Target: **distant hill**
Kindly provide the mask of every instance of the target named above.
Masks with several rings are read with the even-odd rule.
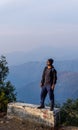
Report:
[[[24,64],[16,66],[11,66],[10,69],[10,74],[8,78],[11,80],[16,87],[16,90],[18,94],[18,100],[30,103],[33,103],[38,104],[40,101],[40,82],[42,74],[43,69],[45,64],[44,62],[29,62]],[[69,61],[57,61],[56,63],[55,61],[55,66],[58,72],[58,80],[55,91],[55,97],[57,98],[55,98],[57,102],[62,103],[68,98],[77,98],[78,96],[78,92],[77,94],[78,90],[78,61],[73,61],[75,62]],[[47,100],[48,102],[48,97]]]
[[[69,60],[66,62],[69,63],[70,62],[69,59],[70,59],[72,63],[74,58],[75,59],[76,58],[77,59],[78,57],[75,53],[73,56],[73,53],[68,52],[70,51],[64,52],[62,49],[61,52],[59,47],[55,48],[57,47],[48,46],[50,45],[46,46],[46,44],[44,47],[36,48],[33,50],[26,52],[20,51],[22,52],[19,51],[18,53],[18,51],[7,54],[4,55],[7,57],[7,62],[8,60],[9,65],[18,65],[31,61],[45,61],[47,59],[52,57],[54,59],[59,61],[60,60],[64,61]],[[75,62],[78,61],[78,60],[76,60],[75,61]]]
[[[78,92],[77,94],[78,90],[78,72],[61,72],[60,74],[59,72],[59,77],[56,89],[55,93],[56,97],[56,99],[59,103],[59,101],[62,102],[66,101],[67,98],[78,98]]]

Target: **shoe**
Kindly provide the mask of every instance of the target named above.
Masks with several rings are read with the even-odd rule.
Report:
[[[50,108],[50,111],[53,111],[54,109],[55,108]]]
[[[37,109],[41,109],[45,108],[45,107],[41,105],[42,106],[37,107]]]

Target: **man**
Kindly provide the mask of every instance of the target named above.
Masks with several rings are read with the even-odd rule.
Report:
[[[53,65],[53,61],[54,63],[53,59],[48,59],[47,64],[47,65],[44,69],[41,82],[41,89],[42,87],[41,94],[41,105],[37,108],[40,109],[45,108],[44,101],[45,103],[45,99],[47,95],[48,92],[51,104],[50,109],[52,112],[54,108],[54,90],[57,79],[57,73]]]

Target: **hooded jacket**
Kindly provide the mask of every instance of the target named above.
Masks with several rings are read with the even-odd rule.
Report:
[[[41,79],[42,86],[46,85],[46,84],[49,80],[49,84],[51,84],[49,85],[56,84],[57,80],[57,72],[54,67],[53,65],[49,72],[48,77],[49,78],[46,78],[47,70],[49,70],[48,67],[45,67],[42,75],[42,81]]]

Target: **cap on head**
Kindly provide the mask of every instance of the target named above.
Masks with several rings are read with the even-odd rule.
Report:
[[[52,65],[54,61],[51,57],[50,59],[47,60],[50,62],[51,66]]]

